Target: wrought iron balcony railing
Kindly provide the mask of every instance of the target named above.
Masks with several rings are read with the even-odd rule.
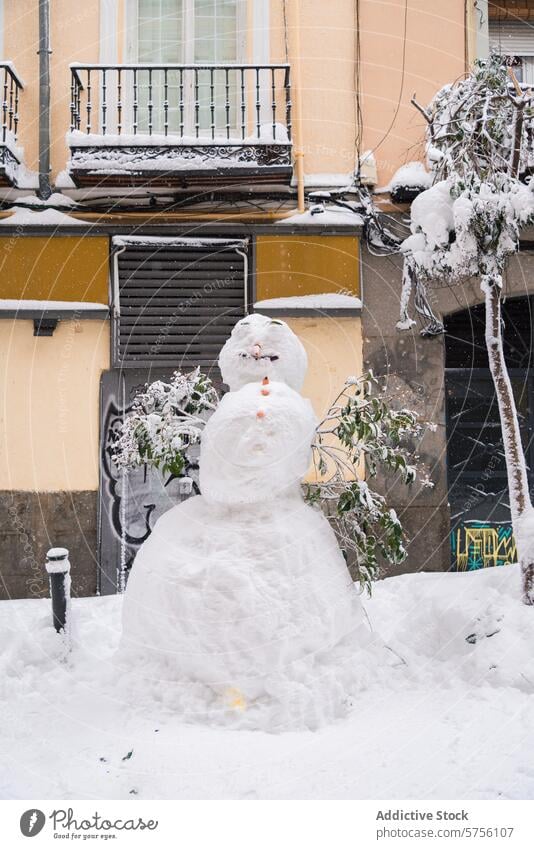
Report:
[[[241,140],[254,135],[258,140],[269,125],[272,129],[272,139],[283,141],[291,138],[291,103],[289,65],[149,65],[135,64],[113,65],[84,65],[76,63],[71,65],[71,131],[81,130],[87,133],[136,135],[140,133],[185,136],[228,140],[237,135]]]
[[[0,164],[0,185],[16,185],[18,167],[20,163],[20,151],[16,146],[19,121],[19,103],[20,93],[23,88],[23,84],[11,62],[0,62],[1,107]]]
[[[108,65],[75,63],[71,66],[70,143],[71,153],[70,173],[79,185],[95,181],[98,171],[103,182],[124,182],[129,174],[129,182],[159,182],[163,174],[167,183],[172,182],[172,171],[179,172],[182,183],[194,171],[227,178],[229,169],[238,169],[241,177],[257,176],[270,166],[273,180],[281,177],[280,167],[284,169],[284,179],[289,179],[291,171],[291,102],[290,69],[287,64],[260,65],[242,64],[225,65],[137,64]]]

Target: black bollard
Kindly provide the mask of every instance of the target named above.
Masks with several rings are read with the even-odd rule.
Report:
[[[52,605],[53,623],[57,633],[67,633],[68,617],[70,602],[70,565],[68,548],[52,548],[47,553],[46,569],[49,576],[49,582]]]

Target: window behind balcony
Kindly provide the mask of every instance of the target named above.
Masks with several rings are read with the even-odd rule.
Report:
[[[128,22],[128,61],[145,65],[160,64],[208,65],[212,66],[234,64],[244,61],[244,15],[246,11],[243,0],[136,0],[130,7],[130,18]],[[239,72],[206,69],[181,72],[169,69],[140,73],[138,97],[138,132],[163,132],[188,136],[212,136],[214,129],[217,138],[237,134],[238,114],[237,102],[239,81]],[[148,103],[153,104],[149,114]]]
[[[519,82],[530,85],[534,85],[534,25],[526,21],[490,20],[489,27],[490,48],[510,58],[516,76]]]

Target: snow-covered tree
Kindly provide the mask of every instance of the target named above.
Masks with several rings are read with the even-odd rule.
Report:
[[[146,386],[145,391],[136,396],[130,411],[125,417],[120,429],[119,437],[114,446],[113,460],[119,468],[124,469],[146,466],[158,469],[174,477],[185,476],[188,465],[188,452],[193,446],[198,445],[208,414],[216,408],[219,398],[209,378],[197,369],[187,374],[175,372],[169,382],[156,381]]]
[[[493,54],[486,60],[478,61],[467,77],[441,89],[426,109],[413,102],[427,120],[427,153],[433,176],[433,185],[418,196],[412,204],[411,236],[403,242],[404,274],[399,329],[405,329],[412,324],[407,312],[411,290],[415,287],[416,307],[430,318],[427,333],[440,332],[442,328],[432,312],[425,292],[425,280],[441,277],[453,285],[473,276],[478,277],[485,297],[486,315],[485,335],[489,362],[499,407],[507,471],[512,522],[523,576],[523,598],[526,604],[534,604],[534,512],[531,502],[515,402],[503,352],[501,310],[503,275],[508,258],[518,251],[520,228],[534,219],[534,194],[521,178],[532,158],[533,142],[530,120],[534,114],[531,91],[522,91],[502,56]]]
[[[406,409],[395,409],[382,397],[379,381],[371,372],[358,378],[350,377],[322,420],[318,425],[311,449],[318,482],[307,485],[307,502],[321,504],[337,536],[341,548],[348,563],[353,562],[358,580],[370,593],[372,581],[377,578],[379,553],[390,563],[401,563],[406,557],[406,536],[400,520],[383,495],[372,488],[370,481],[380,471],[394,474],[403,483],[409,485],[415,481],[418,473],[418,458],[408,445],[420,437],[424,428],[413,411]],[[364,462],[367,479],[360,478],[358,472]],[[432,485],[426,479],[422,485]]]

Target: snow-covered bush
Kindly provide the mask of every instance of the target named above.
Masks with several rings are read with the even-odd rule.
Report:
[[[379,552],[388,562],[401,563],[406,557],[405,536],[402,526],[394,510],[389,507],[384,496],[373,490],[367,480],[357,479],[358,469],[365,460],[367,479],[376,477],[378,470],[398,474],[403,483],[410,484],[415,481],[417,473],[417,458],[407,445],[408,441],[420,437],[423,428],[413,411],[404,409],[394,410],[379,395],[379,382],[371,372],[359,378],[349,378],[344,387],[317,428],[313,446],[313,459],[319,482],[307,485],[307,499],[309,503],[323,504],[328,518],[336,532],[346,559],[355,563],[360,583],[370,591],[371,583],[377,576]]]
[[[413,201],[411,212],[411,236],[401,245],[407,263],[415,269],[419,279],[440,277],[456,280],[470,276],[494,276],[502,274],[507,258],[517,251],[520,228],[534,218],[534,193],[519,177],[528,161],[525,150],[533,145],[531,127],[534,114],[530,93],[513,87],[508,70],[502,57],[492,53],[489,59],[476,62],[472,73],[454,84],[442,87],[427,109],[419,108],[427,122],[427,154],[433,177],[433,184]]]
[[[135,397],[131,410],[126,416],[120,428],[120,435],[114,446],[113,460],[119,468],[127,469],[146,465],[177,477],[183,475],[187,465],[187,450],[199,443],[206,419],[206,414],[217,406],[218,396],[209,378],[198,369],[186,374],[175,372],[169,383],[157,381],[147,386],[144,392]]]
[[[526,603],[534,605],[534,511],[531,502],[515,402],[502,348],[501,293],[507,259],[519,250],[520,228],[534,220],[534,192],[521,178],[532,158],[533,95],[531,90],[523,91],[502,56],[492,55],[486,60],[478,61],[468,76],[440,90],[427,109],[415,104],[427,122],[427,151],[434,175],[434,185],[418,196],[412,206],[411,235],[402,245],[404,264],[399,329],[408,329],[413,323],[408,314],[410,293],[415,288],[415,306],[430,322],[423,333],[442,333],[443,326],[432,312],[425,289],[425,280],[441,279],[451,286],[470,276],[479,276],[486,303],[486,346],[499,407],[507,469],[512,521],[523,575],[523,597]]]

